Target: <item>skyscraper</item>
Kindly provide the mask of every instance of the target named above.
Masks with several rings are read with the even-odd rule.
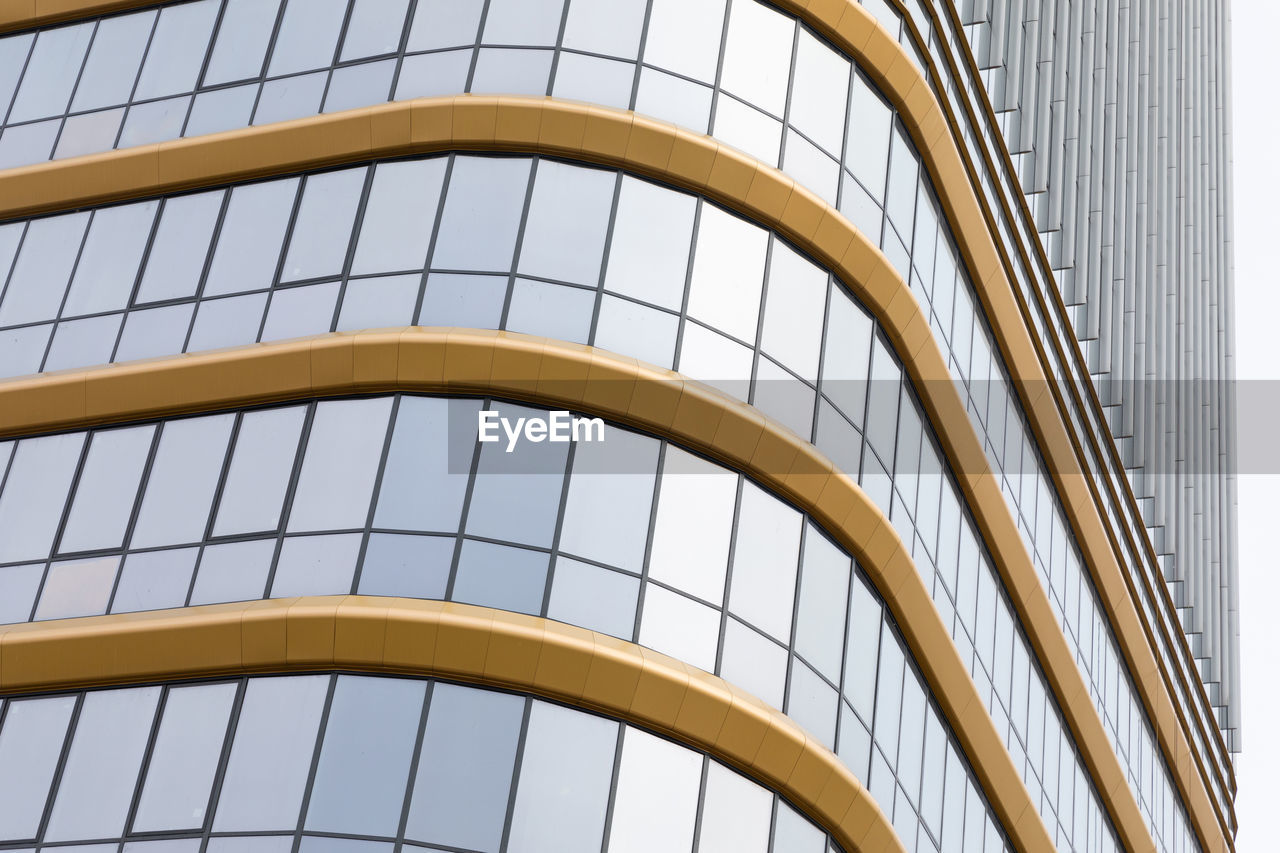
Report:
[[[1226,2],[814,0],[67,0],[5,4],[0,22],[0,684],[0,849],[116,846],[120,853],[439,851],[1231,850],[1238,723],[1233,499],[1228,27]]]

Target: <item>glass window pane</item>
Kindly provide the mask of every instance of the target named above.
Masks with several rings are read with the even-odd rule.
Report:
[[[824,354],[822,391],[856,427],[863,424],[870,365],[870,349],[873,325],[870,317],[854,303],[839,285],[833,283]]]
[[[856,578],[852,586],[843,691],[864,721],[870,724],[874,708],[876,671],[878,666],[878,650],[880,637],[881,609],[879,603],[860,578]]]
[[[624,175],[612,237],[605,289],[672,309],[681,308],[689,259],[689,249],[697,200],[692,196]]]
[[[428,279],[418,325],[453,326],[468,328],[495,329],[499,327],[508,288],[508,278],[504,276],[432,273]]]
[[[100,21],[72,103],[72,111],[79,111],[121,104],[128,101],[156,18],[154,10],[141,13],[107,18]]]
[[[734,3],[731,8],[720,83],[724,89],[781,118],[785,107],[795,21],[759,3]]]
[[[479,51],[470,91],[476,94],[506,94],[536,96],[546,95],[553,57],[552,50],[536,49],[486,49]]]
[[[605,294],[601,301],[593,345],[599,348],[611,350],[665,368],[670,368],[673,363],[679,320],[675,315]]]
[[[529,160],[458,156],[454,164],[432,265],[436,269],[486,270],[506,272],[510,268],[529,175]]]
[[[272,294],[261,334],[262,342],[281,340],[326,333],[331,330],[339,291],[338,281],[313,285],[275,290]]]
[[[666,454],[655,521],[649,571],[652,578],[677,587],[705,600],[719,604],[723,601],[725,576],[738,480],[738,474],[669,445]]]
[[[237,87],[218,89],[197,95],[182,136],[191,137],[249,126],[259,88],[255,83]]]
[[[849,121],[845,162],[860,182],[877,202],[883,202],[888,165],[892,112],[880,97],[863,79],[860,74],[854,74],[850,96]]]
[[[708,83],[715,81],[724,18],[725,0],[652,0],[644,57],[646,62]]]
[[[421,0],[417,5],[408,40],[408,51],[415,51],[446,47],[475,45],[478,35],[478,29],[485,0]]]
[[[910,242],[913,227],[913,221],[917,190],[918,165],[915,155],[900,129],[895,126],[893,136],[893,146],[886,202],[886,212],[896,228],[898,233],[905,241]]]
[[[220,4],[215,0],[199,0],[199,2],[168,6],[162,9],[148,50],[147,57],[134,94],[134,100],[145,100],[173,94],[185,93],[194,89],[207,49]]]
[[[77,487],[75,497],[59,547],[60,553],[120,547],[132,511],[145,462],[149,453],[154,433],[154,425],[94,432]]]
[[[10,110],[8,121],[14,123],[63,114],[66,110],[94,28],[94,21],[76,25],[45,30],[38,33],[34,48],[29,57],[21,86]]]
[[[677,124],[701,134],[707,132],[713,91],[709,87],[647,67],[642,69],[636,96],[635,111]]]
[[[0,562],[13,562],[26,559],[42,559],[49,555],[52,543],[78,462],[85,437],[84,432],[58,435],[20,441],[14,452],[4,492],[0,497]]]
[[[221,470],[234,415],[224,414],[165,422],[149,476],[146,490],[131,541],[131,547],[152,547],[158,545],[198,542],[203,538],[215,489]]]
[[[826,853],[826,839],[823,832],[788,804],[779,799],[774,834],[774,849],[791,853]]]
[[[195,295],[204,265],[214,226],[222,204],[224,190],[174,197],[166,199],[137,298],[138,304]]]
[[[717,853],[721,851],[734,851],[738,853],[768,853],[772,795],[769,791],[715,761],[708,764],[699,836],[699,853]]]
[[[467,539],[461,550],[452,598],[460,602],[531,614],[540,614],[545,591],[549,557],[547,553]]]
[[[358,593],[364,595],[397,596],[424,599],[444,599],[455,543],[454,537],[425,536],[373,533],[369,539],[360,574]]]
[[[587,343],[595,301],[595,291],[527,279],[517,279],[514,285],[505,328],[511,331],[580,343]]]
[[[305,784],[310,770],[319,723],[331,676],[311,676],[249,679],[225,773],[213,826],[216,831],[254,831],[288,829],[296,827]]]
[[[335,535],[291,537],[284,539],[270,593],[270,597],[279,598],[309,595],[344,595],[350,593],[362,537],[359,533]]]
[[[398,49],[408,6],[408,0],[355,0],[351,10],[340,59],[344,61],[394,52]]]
[[[9,283],[0,307],[0,325],[13,325],[55,318],[64,295],[76,256],[76,251],[69,251],[67,247],[79,248],[89,215],[86,211],[33,220],[28,225],[21,252],[11,273]]]
[[[415,162],[384,163],[377,165],[360,231],[360,236],[352,268],[352,273],[386,272],[423,269],[426,259],[427,249],[437,209],[446,163],[444,158]]]
[[[0,112],[7,113],[29,55],[36,34],[28,33],[0,39]]]
[[[718,102],[713,131],[713,135],[768,165],[778,165],[781,148],[782,126],[780,121],[731,97],[721,96]]]
[[[397,61],[392,58],[384,61],[368,63],[336,69],[331,78],[325,98],[323,111],[328,113],[382,103],[388,99]]]
[[[509,798],[512,772],[525,702],[522,697],[437,682],[433,689],[405,836],[410,839],[494,853],[498,850]]]
[[[186,601],[198,552],[197,547],[137,553],[127,555],[111,604],[111,613],[131,612],[182,607]]]
[[[522,441],[511,454],[506,452],[506,440],[482,443],[478,469],[472,492],[466,525],[466,532],[476,535],[544,547],[551,546],[560,502],[569,445],[564,443]],[[517,428],[521,418],[546,418],[546,410],[495,404],[489,408],[496,413],[499,425],[504,418],[510,427]]]
[[[762,349],[805,379],[816,382],[827,288],[827,273],[782,243],[775,240],[770,265],[769,280],[761,342]]]
[[[160,693],[159,686],[130,689],[91,691],[85,695],[45,836],[45,841],[53,841],[119,837],[124,830],[126,817],[151,729],[153,716]]]
[[[830,749],[835,749],[836,718],[838,707],[838,697],[836,691],[803,663],[796,661],[792,666],[788,700],[786,708],[787,714]]]
[[[326,70],[315,73],[272,80],[263,84],[253,118],[253,124],[258,126],[318,114],[329,74]]]
[[[95,211],[62,314],[67,317],[125,308],[129,301],[159,202],[152,202],[103,208]]]
[[[528,274],[594,286],[599,279],[600,261],[603,249],[616,177],[615,173],[544,160],[539,166],[534,186],[520,256],[519,271]]]
[[[38,373],[49,341],[52,323],[39,326],[29,326],[0,332],[0,376],[9,377]]]
[[[624,574],[559,556],[556,561],[547,617],[612,635],[630,641],[633,636],[639,586],[639,579]]]
[[[35,838],[39,829],[55,772],[63,747],[69,721],[76,702],[76,696],[57,696],[46,698],[9,702],[0,734],[0,838],[8,840]]]
[[[628,726],[625,731],[611,823],[609,853],[646,853],[653,850],[687,850],[692,848],[702,769],[702,755],[638,729]]]
[[[621,0],[606,5],[583,0],[571,0],[562,43],[564,47],[608,55],[632,59],[636,57],[643,28],[646,3],[642,0]]]
[[[44,372],[82,367],[109,362],[119,330],[122,314],[113,315],[61,322],[54,333],[53,339],[43,367]]]
[[[261,74],[265,53],[272,34],[281,0],[227,0],[203,84],[207,86],[256,77]]]
[[[341,331],[381,328],[412,325],[417,299],[423,278],[415,273],[410,275],[369,278],[349,281],[343,298],[336,330]]]
[[[261,599],[264,595],[267,577],[277,544],[274,538],[244,542],[237,542],[206,546],[201,556],[199,569],[190,597],[190,606],[214,603]]]
[[[187,304],[131,312],[126,316],[123,330],[117,345],[114,361],[119,362],[182,353],[195,305]]]
[[[51,564],[34,617],[36,621],[98,615],[106,613],[120,557],[100,557],[75,561],[55,562]]]
[[[812,433],[815,394],[810,385],[780,367],[767,357],[757,358],[752,404],[762,412],[806,439],[811,437]]]
[[[275,76],[329,66],[333,61],[347,5],[347,0],[288,0],[272,53],[268,75]]]
[[[729,604],[734,613],[783,642],[789,642],[801,524],[800,514],[750,482],[744,482],[739,513]]]
[[[638,642],[655,650],[680,659],[710,672],[714,669],[720,622],[720,612],[679,594],[653,584],[647,584],[646,588]]]
[[[743,341],[754,341],[758,322],[765,257],[769,236],[766,231],[715,207],[703,204],[688,303],[688,314]]]
[[[471,65],[472,49],[461,49],[428,54],[406,56],[402,62],[392,100],[400,100],[464,92]],[[419,12],[424,8],[420,4]],[[467,38],[475,38],[473,34]]]
[[[278,526],[283,499],[290,474],[306,407],[296,406],[247,413],[243,415],[236,441],[234,454],[224,488],[213,533],[217,536],[274,529]]]
[[[180,137],[192,98],[188,96],[137,104],[129,107],[123,129],[120,136],[118,147],[123,148],[172,140]]]
[[[600,849],[613,769],[618,723],[603,718],[533,699],[524,749],[508,846],[509,853],[596,853]]]
[[[383,447],[392,400],[386,397],[372,400],[323,401],[317,405],[288,526],[289,531],[339,529],[364,526]]]
[[[615,428],[606,430],[605,442],[579,442],[576,448],[559,544],[559,550],[639,573],[642,566],[652,502],[659,447],[655,439]]]
[[[425,682],[403,679],[338,676],[308,808],[307,829],[386,836],[397,834],[408,774],[422,711]]]
[[[281,244],[288,223],[299,181],[295,178],[234,187],[232,191],[203,294],[207,296],[259,289],[272,284],[279,259]]]
[[[751,349],[699,324],[691,322],[685,322],[677,369],[691,378],[707,383],[741,400],[748,400],[754,358]]]
[[[622,109],[629,109],[635,75],[634,63],[589,56],[568,52],[562,52],[556,67],[555,79],[551,94],[555,97],[592,103]]]
[[[228,720],[237,689],[236,683],[171,688],[165,700],[164,710],[132,828],[134,832],[191,829],[202,828],[216,769],[220,758]]]
[[[0,624],[8,624],[24,622],[30,618],[36,595],[44,574],[44,563],[0,567]]]
[[[373,523],[380,528],[433,531],[453,533],[457,531],[474,449],[476,416],[481,404],[474,400],[450,400],[406,396],[401,399]]]
[[[845,615],[851,566],[851,559],[810,523],[806,531],[796,629],[795,648],[815,668],[833,682],[839,682],[845,634]]]
[[[489,0],[483,40],[487,44],[509,44],[554,45],[557,39],[565,0]]]
[[[792,84],[789,122],[829,153],[839,157],[845,128],[845,113],[850,67],[850,62],[801,27],[798,37],[794,80]]]
[[[874,730],[877,742],[892,767],[896,761],[901,703],[902,682],[904,665],[904,652],[888,623],[882,626],[879,669],[877,675],[875,721]]]
[[[728,681],[739,686],[780,710],[784,707],[788,659],[787,651],[781,646],[733,618],[726,619],[724,645],[719,674]]]
[[[186,348],[188,352],[192,352],[246,345],[257,341],[267,297],[266,291],[242,296],[207,300],[199,304]]]
[[[356,210],[367,174],[367,169],[359,168],[308,176],[289,245],[281,280],[290,281],[340,274],[343,269]]]

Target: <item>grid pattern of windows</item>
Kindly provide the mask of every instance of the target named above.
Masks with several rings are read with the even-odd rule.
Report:
[[[715,135],[788,172],[837,206],[881,246],[927,306],[935,332],[952,346],[952,369],[967,385],[970,410],[1036,563],[1152,831],[1162,839],[1185,834],[1185,819],[1128,676],[1111,679],[1123,661],[1075,549],[1060,506],[979,316],[925,178],[901,124],[852,64],[794,19],[753,0],[684,3],[631,0],[601,16],[598,5],[582,2],[440,4],[405,0],[330,0],[302,15],[300,4],[199,0],[0,40],[0,100],[7,101],[8,125],[0,137],[0,164],[13,164],[263,123],[395,99],[465,91],[546,94],[634,109]],[[102,355],[118,344],[127,358],[154,354],[133,340],[153,337],[154,324],[191,320],[192,336],[182,343],[205,347],[248,341],[256,309],[259,334],[281,337],[296,332],[287,319],[273,324],[261,299],[210,305],[199,334],[189,313],[159,311],[137,319],[132,335],[108,318],[83,315],[61,345],[36,324],[8,337],[25,365],[40,357],[50,369]],[[299,326],[318,326],[331,294],[319,291],[301,296]],[[909,44],[911,38],[887,3],[869,3],[867,8]],[[516,308],[546,301],[536,285],[521,285]],[[585,303],[558,292],[570,321]],[[934,302],[934,275],[951,282]],[[385,285],[403,299],[409,284]],[[625,324],[630,316],[610,316],[613,325]],[[105,56],[127,58],[107,68]],[[104,240],[97,252],[118,250]]]
[[[974,849],[949,833],[932,780],[943,778],[941,721],[884,610],[849,558],[802,515],[743,477],[657,440],[609,426],[604,443],[515,445],[476,442],[478,400],[401,396],[294,405],[0,443],[7,474],[0,495],[0,583],[8,621],[70,617],[277,596],[353,593],[447,599],[548,616],[648,645],[736,682],[787,712],[836,750],[890,813],[903,839],[920,835],[921,849]],[[1080,850],[1115,846],[1052,701],[991,571],[953,500],[933,534],[947,560],[928,579],[985,699],[1048,814],[1068,816]],[[539,411],[510,404],[487,404],[509,420]],[[913,536],[921,566],[929,565],[920,531]],[[899,484],[922,479],[899,471]]]
[[[0,225],[0,271],[12,266],[0,304],[0,373],[48,370],[344,330],[409,324],[500,328],[591,344],[678,370],[743,398],[811,440],[860,482],[913,546],[918,564],[960,565],[960,552],[938,553],[938,524],[961,514],[962,499],[910,393],[900,394],[902,369],[870,318],[838,282],[770,233],[694,196],[618,173],[538,158],[453,156],[384,163]],[[1184,828],[1166,774],[1127,678],[1116,679],[1122,661],[1065,522],[960,266],[916,172],[900,220],[916,223],[899,269],[922,301],[1010,500],[1033,557],[1120,755],[1153,816]],[[943,612],[961,608],[960,647],[984,649],[978,612],[964,605],[951,569],[940,568]],[[995,660],[979,658],[980,683],[999,682]],[[1001,588],[994,569],[984,557],[982,575]],[[57,247],[80,246],[78,259]]]
[[[398,846],[456,853],[619,853],[644,850],[769,853],[841,853],[825,833],[780,797],[702,753],[606,717],[520,695],[426,679],[321,674],[123,688],[8,700],[0,710],[0,849],[18,850],[35,842],[45,850],[159,853],[392,853]]]
[[[71,154],[202,133],[402,98],[459,92],[549,94],[638,110],[717,136],[788,172],[839,208],[884,251],[926,306],[936,335],[952,347],[950,367],[971,393],[968,406],[1011,509],[1035,555],[1044,584],[1153,830],[1162,837],[1161,801],[1174,796],[1172,786],[1153,781],[1154,738],[1146,719],[1131,733],[1127,717],[1146,717],[1127,676],[1112,688],[1105,672],[1123,661],[1112,636],[1096,653],[1091,648],[1096,631],[1111,632],[1096,594],[1084,576],[1076,546],[1060,549],[1052,535],[1066,539],[1069,528],[996,352],[922,169],[899,121],[848,60],[791,18],[753,0],[711,0],[691,6],[671,0],[629,0],[603,16],[595,3],[394,3],[386,9],[366,0],[332,0],[303,16],[277,4],[202,1],[45,31],[40,37],[84,28],[85,70],[92,61],[91,28],[155,30],[131,65],[141,82],[154,63],[184,62],[191,70],[167,74],[177,91],[193,87],[202,67],[163,45],[189,39],[191,56],[207,55],[201,92],[130,107],[131,115],[158,116],[164,133],[130,135],[124,106],[15,126],[0,136],[0,166],[5,163],[8,133],[25,145],[40,126],[40,153],[19,156],[44,160],[54,139]],[[126,359],[156,354],[133,339],[153,336],[152,324],[193,319],[179,310],[138,317],[128,339],[110,318],[85,318],[60,346],[35,325],[10,341],[27,363],[44,356],[47,370],[108,360],[118,339]],[[182,343],[202,349],[250,341],[256,318],[259,333],[288,338],[303,321],[270,323],[263,299],[251,298],[208,306],[200,329]],[[15,73],[12,115],[26,90],[48,88],[46,62],[35,62],[40,46],[29,35],[12,37]],[[559,290],[565,325],[546,334],[578,340],[586,300]],[[296,295],[310,328],[319,324],[337,287]],[[206,7],[195,29],[164,28],[163,16]],[[666,347],[671,332],[668,324],[649,339],[643,326],[627,326],[625,333]],[[537,284],[524,284],[516,308],[546,300]],[[625,326],[633,312],[610,301],[609,323]],[[871,10],[897,33],[902,28],[886,6]],[[404,300],[409,285],[403,282],[378,288]],[[249,54],[230,61],[231,45],[248,42]],[[73,78],[63,100],[81,99]],[[110,134],[90,143],[82,134]],[[261,36],[278,17],[274,36]],[[230,83],[248,75],[255,83]]]
[[[1160,593],[1171,572],[1196,573],[1186,568],[1203,557],[1197,549],[1178,542],[1169,530],[1187,522],[1172,511],[1197,512],[1219,528],[1207,541],[1223,542],[1225,567],[1234,561],[1233,505],[1214,488],[1188,502],[1167,499],[1181,489],[1152,472],[1174,468],[1169,441],[1145,431],[1173,416],[1167,398],[1153,399],[1160,366],[1158,341],[1170,334],[1165,302],[1146,292],[1141,310],[1126,292],[1123,310],[1112,301],[1121,292],[1099,276],[1103,265],[1093,259],[1120,252],[1134,216],[1102,217],[1096,205],[1081,205],[1070,181],[1122,197],[1129,185],[1098,180],[1098,166],[1080,154],[1085,146],[1064,133],[1078,115],[1080,139],[1092,130],[1095,151],[1107,126],[1090,85],[1071,87],[1067,83],[1120,72],[1108,61],[1099,61],[1091,71],[1080,68],[1081,57],[1108,42],[1101,34],[1118,25],[1135,7],[1119,8],[1113,18],[1106,3],[1091,2],[1087,15],[1063,2],[1023,5],[1021,14],[1007,14],[1004,4],[958,2],[955,18],[917,0],[865,0],[864,5],[899,42],[929,79],[936,98],[948,105],[964,129],[954,140],[976,165],[988,158],[997,165],[974,187],[991,211],[1004,245],[1021,244],[1033,259],[1042,240],[1049,262],[1019,266],[1021,258],[1014,252],[1015,280],[1027,303],[1033,333],[1040,337],[1055,378],[1073,377],[1082,389],[1097,376],[1114,380],[1098,387],[1104,408],[1064,395],[1071,429],[1092,434],[1102,446],[1101,456],[1086,444],[1084,461],[1089,475],[1106,486],[1100,494],[1106,522],[1121,536],[1122,564],[1139,581],[1135,601],[1155,631],[1154,651],[1173,675],[1168,684],[1174,699],[1192,721],[1188,732],[1199,755],[1214,768],[1207,774],[1211,793],[1226,813],[1232,798],[1224,786],[1230,762],[1222,741],[1209,733],[1219,725],[1234,751],[1238,719],[1229,685],[1236,676],[1235,627],[1227,617],[1218,623],[1225,636],[1207,676],[1180,635],[1184,625],[1170,601],[1191,601],[1177,581],[1169,586],[1171,598]],[[1145,782],[1136,790],[1150,829],[1158,836],[1176,831],[1152,806]],[[953,77],[950,62],[966,70],[970,45],[985,71]],[[1065,344],[1080,327],[1085,359],[1076,359]],[[1097,236],[1100,223],[1111,221],[1116,228],[1114,245]],[[1210,4],[1196,7],[1211,30],[1220,22]],[[1097,368],[1105,357],[1118,368],[1124,384]],[[1214,401],[1213,416],[1230,417],[1235,404]],[[1148,203],[1168,217],[1177,207],[1162,200]],[[1182,437],[1202,432],[1199,423],[1171,430]],[[1159,89],[1162,74],[1148,73],[1139,78]],[[1173,61],[1178,51],[1151,51],[1149,56]],[[1013,168],[1003,168],[1005,139],[1009,141]],[[1120,111],[1128,121],[1142,123],[1142,111]],[[1184,72],[1194,77],[1209,66],[1195,63]],[[1119,706],[1127,705],[1125,675],[1120,684]],[[1194,687],[1202,678],[1214,683],[1207,694]],[[1181,288],[1177,292],[1208,295],[1209,288]],[[1224,220],[1211,214],[1201,221],[1218,228]],[[932,75],[923,56],[931,55],[940,74]],[[1055,304],[1055,289],[1069,305],[1065,311]],[[1144,266],[1142,253],[1129,252],[1133,264]],[[1102,285],[1111,287],[1111,300],[1098,297]],[[1113,423],[1123,430],[1112,448]],[[1021,216],[1023,188],[1030,214]],[[1204,197],[1190,191],[1178,195],[1189,200]],[[987,120],[988,98],[998,112]],[[1204,115],[1221,118],[1222,110],[1204,110]],[[1204,465],[1214,466],[1217,454],[1208,454]],[[1233,474],[1226,472],[1227,489],[1233,488]],[[1114,728],[1117,708],[1105,724]],[[1125,498],[1129,486],[1139,501]],[[1156,158],[1139,158],[1138,168]],[[1114,156],[1128,156],[1123,145]],[[1180,169],[1165,170],[1171,179]]]

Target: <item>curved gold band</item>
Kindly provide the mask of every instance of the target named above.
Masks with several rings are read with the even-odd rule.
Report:
[[[1209,850],[1231,845],[1228,820],[1208,793],[1208,768],[1200,754],[1189,746],[1190,722],[1173,697],[1171,685],[1175,678],[1185,691],[1204,692],[1201,683],[1190,683],[1179,669],[1171,673],[1155,653],[1155,629],[1134,603],[1136,581],[1123,570],[1119,557],[1119,537],[1130,532],[1111,528],[1099,508],[1100,486],[1079,474],[1081,467],[1054,390],[1047,393],[1049,372],[1026,326],[1016,292],[989,230],[949,126],[949,117],[911,57],[856,0],[769,0],[806,21],[859,63],[893,104],[916,145],[937,192],[1038,443],[1049,463],[1050,473],[1153,727],[1203,845]],[[0,33],[148,5],[155,0],[17,0],[0,11]],[[71,204],[24,207],[21,200],[16,207],[0,204],[0,217]],[[181,188],[190,168],[177,167],[168,188]],[[334,162],[321,152],[318,159],[293,161],[295,168]],[[1167,590],[1142,583],[1147,593],[1167,598]],[[978,518],[988,542],[993,534],[985,520]],[[1221,745],[1221,734],[1215,729],[1204,734]],[[166,184],[165,170],[156,170],[157,184]],[[625,159],[629,169],[642,165]],[[1180,634],[1171,640],[1186,645]],[[1134,500],[1125,483],[1127,500]],[[139,176],[148,169],[140,164]]]
[[[870,794],[837,757],[785,715],[724,680],[652,650],[574,626],[517,613],[448,602],[357,596],[335,596],[269,600],[8,626],[0,630],[0,693],[6,694],[245,674],[346,671],[433,676],[520,691],[588,708],[666,735],[728,763],[788,798],[833,835],[848,853],[906,850]]]
[[[1052,851],[1053,845],[915,566],[893,527],[856,484],[807,442],[743,402],[675,373],[589,347],[512,333],[418,328],[340,334],[42,376],[0,384],[0,435],[12,435],[286,400],[359,393],[406,391],[485,394],[566,407],[639,428],[706,454],[752,476],[808,513],[854,555],[883,595],[933,693],[961,743],[995,811],[1016,847],[1023,851]]]

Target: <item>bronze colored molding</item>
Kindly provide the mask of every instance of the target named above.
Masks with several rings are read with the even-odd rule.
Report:
[[[588,709],[666,735],[722,761],[788,798],[834,837],[848,853],[905,853],[906,849],[872,796],[839,758],[780,711],[722,679],[663,654],[589,630],[533,616],[458,603],[361,596],[328,596],[267,600],[14,625],[0,629],[0,692],[7,694],[249,674],[345,671],[435,677],[520,691]]]
[[[675,373],[590,347],[506,332],[414,327],[358,333],[344,333],[39,376],[0,384],[0,435],[17,435],[283,401],[352,394],[402,391],[491,395],[572,409],[643,430],[703,453],[749,475],[811,515],[855,557],[885,599],[913,655],[1013,844],[1021,851],[1052,851],[1053,844],[906,547],[888,520],[853,481],[809,443],[741,401]],[[0,640],[0,688],[11,674]]]

